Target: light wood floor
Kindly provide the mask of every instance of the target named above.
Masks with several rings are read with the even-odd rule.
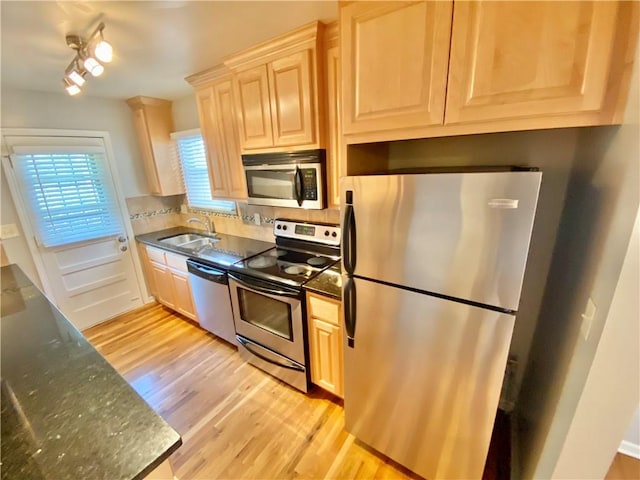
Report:
[[[290,478],[419,478],[399,466],[370,452],[343,429],[343,409],[338,401],[332,401],[331,395],[318,389],[310,395],[300,393],[241,360],[234,348],[159,305],[143,308],[82,332],[133,387],[183,437],[183,445],[170,457],[174,472],[180,480],[225,478],[285,479]]]
[[[398,465],[367,449],[344,430],[343,410],[339,400],[318,389],[308,396],[296,391],[242,361],[234,348],[190,323],[184,318],[157,304],[145,307],[82,332],[161,416],[181,434],[184,444],[170,457],[174,471],[180,480],[225,478],[285,479],[326,478],[395,479],[420,478]],[[606,478],[630,480],[640,479],[640,461],[618,454]],[[483,480],[505,479],[505,463],[500,455],[501,441],[492,444]]]
[[[604,480],[636,480],[640,479],[640,460],[618,453],[614,458],[614,460]]]

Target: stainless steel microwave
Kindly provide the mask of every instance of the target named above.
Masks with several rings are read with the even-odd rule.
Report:
[[[276,153],[242,155],[242,161],[246,179],[249,204],[284,207],[311,209],[324,209],[326,205],[326,185],[325,176],[326,156],[325,149],[316,150]]]

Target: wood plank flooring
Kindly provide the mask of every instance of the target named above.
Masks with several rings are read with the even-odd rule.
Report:
[[[604,480],[635,480],[640,479],[640,460],[634,458],[623,454],[617,453],[609,470]]]
[[[421,478],[370,450],[345,431],[343,409],[339,400],[318,389],[307,395],[300,393],[241,360],[234,348],[190,323],[184,318],[157,304],[127,314],[82,332],[161,416],[181,434],[184,444],[170,457],[174,472],[180,480],[203,479],[294,479],[329,478],[352,479],[394,479]],[[505,468],[493,453],[484,479],[504,478]]]

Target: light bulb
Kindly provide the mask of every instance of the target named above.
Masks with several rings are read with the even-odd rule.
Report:
[[[78,86],[80,87],[85,83],[85,79],[84,78],[77,70],[73,69],[67,73],[67,77],[74,83]]]
[[[65,88],[68,94],[72,96],[79,94],[81,91],[80,87],[72,82],[65,78],[64,80]]]
[[[94,54],[96,58],[102,62],[107,63],[111,62],[113,57],[113,49],[111,45],[103,39],[96,45],[94,50]]]
[[[92,76],[96,77],[102,74],[104,70],[104,68],[95,58],[91,57],[87,57],[84,61],[84,66],[86,70],[90,72]]]

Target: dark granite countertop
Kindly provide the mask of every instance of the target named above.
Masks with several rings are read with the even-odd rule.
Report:
[[[330,268],[325,270],[308,282],[304,284],[304,288],[310,291],[331,297],[341,301],[342,285],[340,261]]]
[[[226,270],[231,264],[273,248],[276,244],[252,239],[219,233],[215,233],[215,236],[220,239],[212,246],[196,251],[170,245],[159,240],[162,239],[185,233],[190,233],[207,234],[200,230],[191,229],[184,227],[176,227],[172,228],[135,236],[136,240],[142,243],[198,259],[204,262]]]
[[[28,279],[16,265],[1,267],[0,329],[1,341],[1,479],[63,480],[92,479],[142,479],[182,444],[181,438],[130,386],[65,317]]]

